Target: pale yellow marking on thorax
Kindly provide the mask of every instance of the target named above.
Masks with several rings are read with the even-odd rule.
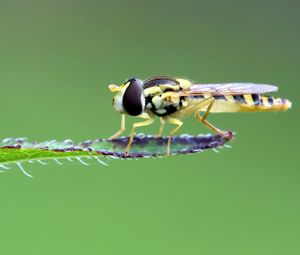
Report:
[[[168,89],[174,90],[175,91],[179,91],[180,88],[179,85],[176,86],[168,84],[163,84],[165,85],[159,85],[160,88],[161,86],[161,90],[164,91]]]
[[[162,98],[159,96],[154,96],[152,99],[153,104],[154,104],[156,109],[159,109],[161,107],[162,103]]]
[[[168,104],[179,104],[180,99],[178,94],[175,92],[176,93],[172,92],[165,92],[164,94],[163,92],[161,99]]]
[[[150,87],[144,90],[144,96],[147,97],[148,95],[152,95],[160,93],[162,93],[161,87],[157,86],[152,86],[154,87]]]
[[[181,88],[184,90],[189,88],[192,84],[192,82],[188,80],[179,78],[176,78],[176,79],[179,83]]]
[[[165,109],[160,109],[155,111],[159,114],[163,114],[167,112]]]

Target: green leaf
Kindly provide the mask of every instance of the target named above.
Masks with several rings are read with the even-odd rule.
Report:
[[[82,163],[87,164],[81,159],[86,158],[96,158],[101,164],[107,165],[100,159],[105,157],[122,158],[144,158],[166,156],[166,148],[169,137],[159,137],[140,135],[135,136],[130,150],[130,154],[126,156],[124,150],[130,138],[126,137],[111,140],[105,139],[89,140],[76,144],[70,140],[60,141],[55,140],[42,142],[30,142],[23,138],[8,138],[0,142],[0,168],[3,170],[7,169],[9,164],[17,164],[26,175],[30,176],[23,168],[21,163],[26,162],[38,162],[45,165],[44,160],[54,160],[60,165],[59,159],[76,159]],[[224,135],[200,135],[196,136],[184,135],[172,137],[170,151],[170,155],[197,153],[207,149],[216,149],[224,145],[233,138],[232,132],[228,132]]]

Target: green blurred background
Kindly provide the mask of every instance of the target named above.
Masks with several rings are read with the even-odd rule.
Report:
[[[33,1],[0,1],[0,76],[1,138],[26,136],[32,140],[62,139],[69,138],[78,141],[111,136],[120,126],[120,117],[112,108],[112,95],[107,88],[108,83],[120,83],[132,76],[144,78],[154,75],[168,75],[188,78],[200,82],[246,81],[276,84],[280,87],[279,95],[290,99],[294,104],[293,109],[285,113],[225,114],[210,115],[210,120],[220,128],[234,130],[237,134],[232,148],[216,153],[209,151],[195,155],[133,161],[110,160],[108,168],[92,162],[90,167],[66,161],[62,167],[52,162],[47,166],[24,164],[25,168],[34,175],[33,179],[25,177],[16,167],[0,175],[0,254],[226,254],[235,255],[300,254],[299,185],[299,121],[299,48],[299,4],[295,1],[202,1],[71,1],[63,0]],[[181,132],[193,134],[209,132],[193,119],[188,118]],[[150,133],[157,132],[158,124],[140,131]],[[128,117],[128,126],[136,119]]]

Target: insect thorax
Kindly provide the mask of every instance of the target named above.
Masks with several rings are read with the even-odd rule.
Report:
[[[178,81],[174,79],[166,77],[155,77],[144,82],[144,90],[145,102],[146,110],[150,110],[152,112],[156,115],[161,116],[166,116],[171,114],[181,109],[182,103],[182,98],[175,93],[182,89]]]

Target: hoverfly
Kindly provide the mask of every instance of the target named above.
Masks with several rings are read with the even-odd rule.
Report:
[[[183,124],[181,119],[194,113],[195,118],[204,124],[215,133],[226,134],[211,123],[207,121],[208,114],[211,112],[215,113],[220,112],[247,112],[270,111],[284,111],[291,108],[291,102],[286,99],[260,95],[264,93],[277,91],[277,87],[272,85],[248,83],[231,83],[209,84],[196,84],[186,79],[182,79],[165,76],[157,76],[142,80],[136,78],[132,78],[126,81],[123,85],[119,86],[113,84],[109,85],[110,91],[116,93],[113,101],[114,109],[122,114],[120,130],[110,137],[110,139],[116,138],[122,134],[125,129],[125,114],[146,119],[141,122],[134,123],[131,130],[128,144],[124,153],[128,155],[132,143],[136,128],[153,124],[155,115],[160,117],[160,128],[157,136],[161,136],[165,123],[169,123],[177,126],[170,131],[166,152],[169,156],[170,150],[171,138],[180,128]]]

